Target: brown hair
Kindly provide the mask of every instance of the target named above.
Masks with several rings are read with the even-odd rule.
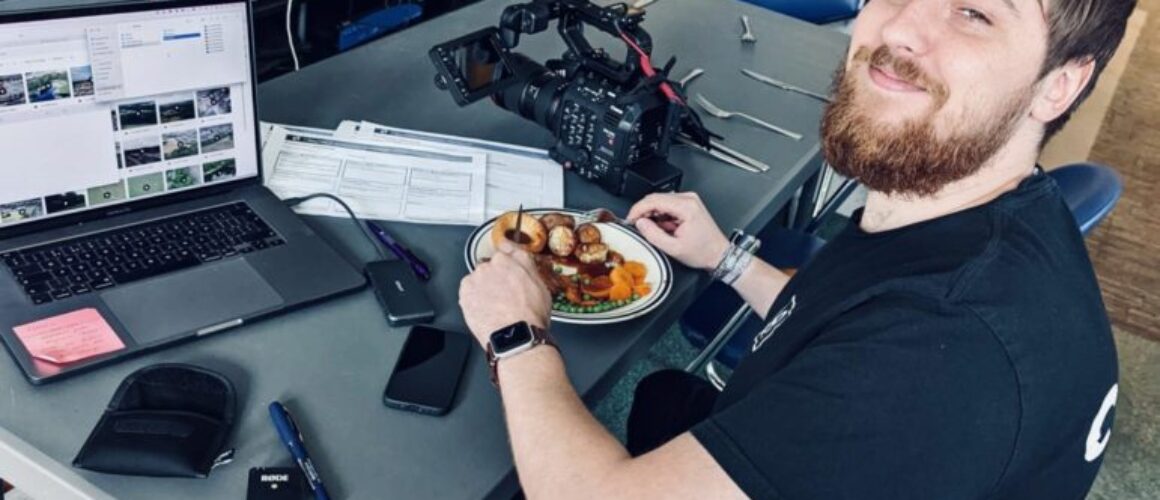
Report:
[[[1059,117],[1047,124],[1043,141],[1045,143],[1063,127],[1078,107],[1092,92],[1100,75],[1114,54],[1124,35],[1128,18],[1134,10],[1138,0],[1040,0],[1047,3],[1048,42],[1046,59],[1039,78],[1072,61],[1082,62],[1093,61],[1095,65],[1091,81],[1068,110]]]

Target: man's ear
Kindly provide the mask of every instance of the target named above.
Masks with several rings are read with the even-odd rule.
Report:
[[[1093,57],[1070,61],[1048,73],[1041,81],[1038,92],[1032,104],[1031,113],[1032,117],[1041,122],[1048,123],[1056,119],[1067,111],[1087,87],[1094,74],[1095,62]]]

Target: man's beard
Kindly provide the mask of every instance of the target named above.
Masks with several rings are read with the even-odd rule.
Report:
[[[930,113],[897,126],[883,126],[860,106],[858,84],[854,75],[848,75],[844,64],[839,67],[834,80],[834,101],[826,108],[822,123],[823,154],[827,162],[841,175],[856,179],[871,190],[889,194],[924,197],[933,195],[949,184],[974,174],[1010,140],[1032,97],[1032,89],[1028,88],[1018,93],[984,119],[964,120],[956,125],[948,137],[940,137],[933,126],[936,113],[946,104],[948,93],[945,86],[932,80],[913,61],[894,57],[884,45],[871,52],[867,47],[859,47],[850,66],[860,71],[867,65],[889,69],[901,79],[925,89],[933,97],[934,105]]]

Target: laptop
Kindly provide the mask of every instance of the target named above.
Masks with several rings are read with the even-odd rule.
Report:
[[[31,384],[41,384],[165,346],[234,328],[267,316],[360,288],[366,283],[360,269],[346,260],[263,186],[255,92],[254,49],[250,1],[180,0],[176,1],[77,7],[0,15],[0,339]]]

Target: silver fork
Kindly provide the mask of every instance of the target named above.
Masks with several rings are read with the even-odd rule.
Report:
[[[598,222],[613,223],[628,227],[635,230],[635,226],[631,225],[627,221],[616,216],[611,210],[604,208],[597,208],[581,213],[579,218],[578,223],[594,223]]]
[[[753,34],[750,25],[750,21],[748,15],[742,15],[741,20],[743,27],[744,31],[741,37],[741,41],[745,43],[755,43],[757,40],[756,36]]]
[[[704,73],[704,70],[700,68],[694,68],[686,75],[678,81],[682,88],[686,89],[691,81],[696,78],[700,76]]]
[[[783,135],[795,141],[801,141],[802,135],[785,129],[769,123],[745,113],[728,111],[718,107],[709,101],[702,95],[698,93],[696,96],[697,103],[709,114],[721,119],[729,119],[735,117],[742,118],[769,130]]]
[[[610,210],[605,208],[597,208],[581,213],[578,218],[577,223],[593,223],[597,222],[617,224],[633,231],[639,233],[635,225],[630,223],[626,220],[619,217]],[[672,220],[671,216],[657,215],[647,217],[658,223]]]

